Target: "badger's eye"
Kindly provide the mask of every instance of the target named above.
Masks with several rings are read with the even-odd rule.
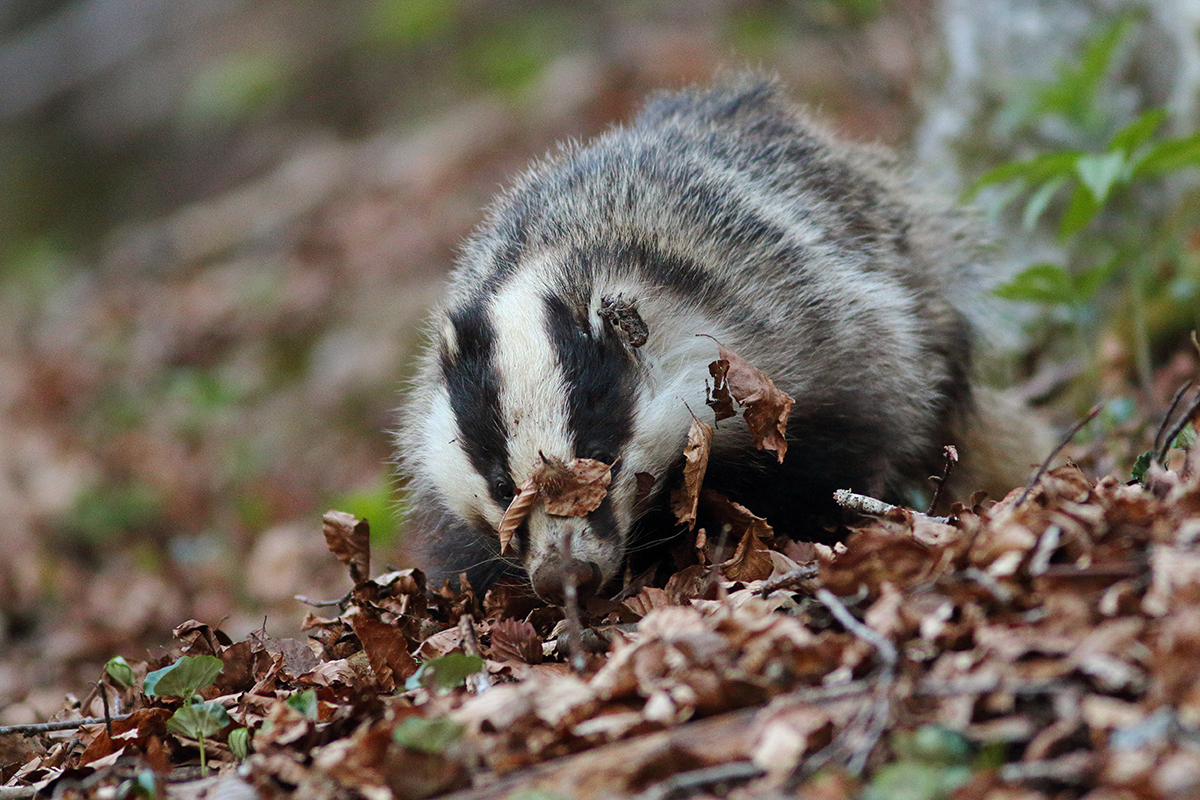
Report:
[[[502,476],[494,479],[492,483],[491,490],[492,496],[500,505],[505,506],[510,504],[515,494],[515,485],[511,477],[507,476]]]

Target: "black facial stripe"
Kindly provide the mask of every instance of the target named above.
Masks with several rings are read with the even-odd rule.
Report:
[[[591,535],[602,541],[620,542],[620,529],[613,508],[611,494],[604,498],[599,507],[588,515],[588,522]],[[615,478],[616,468],[614,468],[614,482]]]
[[[546,308],[546,328],[564,377],[568,393],[567,403],[570,429],[574,435],[576,456],[612,458],[619,455],[632,430],[635,395],[635,364],[619,337],[593,334],[588,306],[574,306],[559,295],[547,295],[542,298]]]
[[[441,367],[459,432],[461,445],[476,472],[488,481],[489,491],[496,502],[503,504],[502,492],[497,485],[498,480],[509,475],[506,425],[500,412],[499,393],[499,378],[493,362],[495,334],[487,315],[487,307],[480,299],[449,312],[449,317],[455,331],[457,353],[442,352]]]

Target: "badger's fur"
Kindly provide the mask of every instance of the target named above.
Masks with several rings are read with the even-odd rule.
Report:
[[[658,96],[634,122],[536,164],[496,201],[487,220],[466,244],[440,309],[398,435],[400,458],[410,480],[410,527],[426,547],[432,575],[437,580],[465,571],[477,589],[523,565],[540,594],[552,596],[567,570],[594,591],[620,574],[626,554],[638,537],[662,537],[664,530],[646,531],[645,513],[662,507],[694,414],[711,422],[704,392],[719,341],[761,369],[796,400],[787,427],[789,450],[781,466],[773,453],[755,450],[741,417],[718,424],[706,483],[764,516],[781,532],[794,534],[842,488],[883,495],[930,474],[970,404],[971,330],[955,299],[969,284],[976,252],[957,215],[921,196],[886,153],[839,143],[779,99],[774,84],[746,80],[729,87]],[[517,559],[499,559],[496,531],[509,499],[544,458],[591,458],[613,464],[611,488],[601,506],[586,517],[551,517],[536,508],[517,535]],[[645,331],[614,324],[613,307],[633,308]],[[652,502],[639,501],[638,473],[654,476]],[[561,544],[570,531],[573,561],[564,564]]]

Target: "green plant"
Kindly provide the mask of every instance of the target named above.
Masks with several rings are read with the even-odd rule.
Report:
[[[199,744],[201,773],[207,775],[206,740],[216,735],[232,722],[223,705],[215,701],[205,701],[197,693],[200,689],[213,683],[225,667],[219,658],[206,656],[184,656],[173,664],[147,674],[143,684],[144,692],[149,696],[159,697],[170,696],[183,698],[184,703],[167,722],[168,729],[173,733],[197,740]]]
[[[1150,109],[1119,126],[1104,107],[1102,88],[1117,48],[1136,26],[1126,17],[1107,28],[1085,47],[1078,64],[1062,68],[1057,82],[1037,88],[1015,116],[1029,123],[1038,115],[1054,117],[1084,146],[1057,149],[996,167],[981,177],[971,193],[976,196],[985,187],[1005,187],[995,203],[998,210],[1021,198],[1020,226],[1031,232],[1050,219],[1064,254],[1062,263],[1044,262],[1033,264],[994,291],[1003,299],[1042,304],[1064,312],[1086,364],[1094,364],[1090,332],[1112,321],[1114,305],[1104,308],[1099,301],[1100,293],[1118,277],[1123,281],[1124,301],[1132,311],[1131,334],[1140,383],[1149,386],[1151,343],[1148,306],[1152,297],[1187,296],[1193,291],[1168,286],[1161,266],[1189,258],[1185,237],[1190,231],[1188,215],[1160,210],[1165,178],[1200,165],[1200,133],[1171,137],[1161,133],[1169,117],[1164,109]]]

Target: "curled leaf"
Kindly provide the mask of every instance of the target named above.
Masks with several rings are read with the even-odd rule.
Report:
[[[689,529],[694,528],[701,487],[706,470],[713,436],[713,427],[693,417],[684,451],[685,461],[682,484],[672,492],[671,501],[672,511],[680,523],[688,525]]]

